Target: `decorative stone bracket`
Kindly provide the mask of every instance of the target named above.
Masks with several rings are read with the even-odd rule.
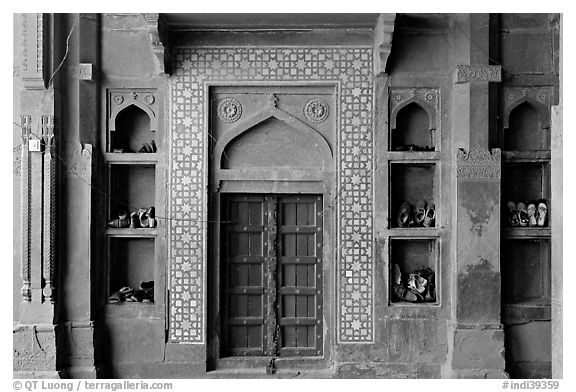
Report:
[[[146,23],[150,42],[156,61],[158,72],[158,74],[170,74],[171,55],[169,43],[169,34],[166,34],[168,28],[164,19],[157,13],[145,13],[144,16]]]
[[[374,64],[375,76],[377,76],[385,73],[386,66],[388,58],[391,52],[393,34],[394,30],[394,25],[396,14],[380,14],[374,29]]]
[[[455,73],[455,83],[478,82],[476,81],[487,82],[501,82],[501,65],[457,65]]]

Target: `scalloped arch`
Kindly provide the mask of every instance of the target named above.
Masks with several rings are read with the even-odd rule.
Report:
[[[323,167],[329,167],[333,158],[332,150],[326,139],[316,130],[300,120],[281,110],[273,107],[263,110],[239,123],[232,129],[225,133],[217,142],[214,149],[214,162],[218,162],[217,170],[221,168],[222,155],[228,145],[232,143],[234,139],[247,132],[257,125],[271,118],[277,119],[285,123],[295,130],[304,134],[310,136],[322,153],[322,157]]]
[[[109,127],[110,131],[116,131],[116,120],[119,114],[123,112],[131,107],[136,107],[141,110],[149,116],[150,120],[150,131],[157,131],[157,121],[156,114],[147,106],[137,101],[132,101],[134,102],[125,103],[120,106],[113,111],[110,117],[109,123]]]
[[[503,124],[503,128],[508,129],[509,127],[509,122],[510,114],[517,108],[526,103],[534,108],[538,113],[541,123],[542,129],[550,128],[550,113],[548,107],[542,103],[531,97],[523,96],[516,100],[506,108],[504,115]]]
[[[427,113],[429,121],[429,130],[437,129],[436,120],[436,113],[433,107],[424,101],[416,97],[412,97],[404,101],[394,108],[391,113],[391,118],[390,125],[391,129],[396,129],[396,120],[399,112],[409,105],[414,104],[418,105],[422,109]]]

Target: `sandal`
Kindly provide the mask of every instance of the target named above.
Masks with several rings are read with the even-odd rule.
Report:
[[[147,143],[144,143],[140,149],[137,151],[140,153],[151,153],[153,152],[153,148]]]
[[[396,298],[403,301],[414,302],[418,302],[418,297],[411,291],[402,285],[401,280],[401,272],[400,268],[398,264],[394,264],[393,269],[394,267],[393,276],[393,292]]]
[[[120,295],[118,291],[115,291],[109,298],[109,303],[116,303],[120,302]]]
[[[147,210],[147,214],[149,219],[149,227],[152,228],[156,227],[156,223],[157,223],[155,216],[155,208],[152,206]]]
[[[134,290],[130,287],[122,287],[118,292],[120,300],[120,301],[124,301],[133,296]]]
[[[146,208],[141,208],[137,210],[138,216],[138,218],[140,226],[140,227],[145,228],[149,227],[149,217]]]
[[[522,202],[517,203],[517,208],[519,220],[519,224],[522,228],[523,227],[527,226],[529,222],[529,216],[526,209],[526,205]]]
[[[429,204],[425,216],[423,224],[426,227],[434,227],[435,223],[435,205],[433,204]]]
[[[539,227],[543,227],[546,223],[547,211],[546,201],[544,199],[540,199],[538,202],[538,212],[537,223]]]
[[[410,274],[409,276],[408,283],[408,287],[411,291],[415,291],[419,294],[423,294],[425,291],[428,283],[426,279],[421,276],[417,274]]]
[[[537,226],[537,217],[536,202],[530,202],[528,205],[527,209],[528,219],[529,219],[528,226],[531,227]]]
[[[519,223],[518,212],[516,208],[516,204],[512,201],[509,201],[507,204],[508,210],[509,208],[509,213],[508,217],[510,225],[514,227],[519,226]]]
[[[414,215],[415,225],[418,226],[422,226],[424,222],[426,214],[426,202],[422,199],[418,201],[416,205],[416,209]]]
[[[412,206],[406,200],[405,203],[404,201],[400,207],[400,208],[398,216],[397,221],[399,227],[407,227],[409,226],[411,222],[412,210]]]
[[[132,212],[130,215],[130,228],[136,228],[140,227],[139,222],[139,217],[137,212]]]

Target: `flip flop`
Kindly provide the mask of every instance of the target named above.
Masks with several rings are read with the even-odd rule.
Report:
[[[517,208],[519,220],[519,224],[522,228],[523,227],[527,226],[529,222],[529,216],[526,209],[526,205],[522,202],[517,203]]]
[[[434,227],[435,225],[435,205],[433,204],[429,204],[425,216],[423,224],[426,227]]]
[[[518,212],[516,208],[516,204],[512,201],[507,202],[507,206],[509,210],[508,218],[509,220],[509,224],[514,227],[519,226],[520,222],[519,221]]]
[[[420,199],[416,204],[416,208],[415,210],[414,217],[415,225],[418,226],[422,226],[424,222],[426,214],[426,204],[425,200]]]
[[[530,202],[528,205],[527,210],[529,222],[528,221],[528,226],[531,227],[537,226],[537,215],[536,202]]]
[[[543,227],[546,223],[547,211],[546,201],[544,199],[540,199],[538,202],[538,212],[537,223],[539,227]]]
[[[398,215],[397,222],[399,227],[407,227],[410,225],[412,218],[411,219],[412,213],[412,206],[406,201],[405,200],[400,207]]]

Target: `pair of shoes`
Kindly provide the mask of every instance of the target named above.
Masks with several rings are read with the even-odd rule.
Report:
[[[148,281],[144,282],[141,282],[139,290],[134,290],[133,288],[126,286],[115,292],[109,297],[109,303],[128,302],[154,302],[154,281]]]
[[[392,285],[394,297],[399,300],[409,302],[434,302],[436,298],[435,293],[434,273],[430,267],[420,267],[415,270],[414,273],[408,275],[408,279],[404,282],[402,280],[402,274],[399,265],[394,263],[393,280]]]
[[[129,228],[152,228],[156,227],[155,209],[153,206],[149,208],[140,208],[136,211],[130,214],[130,221]]]
[[[523,202],[516,203],[510,200],[507,204],[508,212],[508,222],[510,226],[515,227],[527,227],[525,226],[533,227],[537,226],[542,227],[546,225],[547,211],[547,207],[545,199],[540,199],[538,202],[534,201],[529,202],[527,207]]]
[[[399,227],[434,227],[435,223],[435,206],[433,203],[427,204],[426,200],[418,200],[415,210],[410,203],[406,201],[402,203],[398,214],[397,221]]]
[[[409,145],[402,145],[395,147],[396,152],[397,151],[434,151],[434,147],[424,146],[419,146],[412,144]]]
[[[130,225],[130,220],[128,219],[128,215],[126,211],[123,211],[119,213],[119,218],[108,222],[107,226],[110,228],[128,228]]]
[[[146,143],[144,143],[138,152],[143,153],[153,153],[157,152],[157,148],[155,143],[153,139],[150,144]]]

